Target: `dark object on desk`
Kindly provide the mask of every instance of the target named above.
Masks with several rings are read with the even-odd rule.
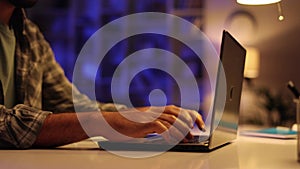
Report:
[[[293,82],[291,81],[289,81],[287,85],[287,86],[291,91],[297,100],[298,99],[299,99],[300,94],[298,90],[295,86]]]
[[[133,150],[156,151],[165,151],[169,150],[178,151],[200,152],[205,151],[210,151],[227,144],[236,139],[238,126],[239,112],[240,103],[245,59],[246,51],[227,31],[223,31],[221,50],[221,55],[220,57],[222,62],[218,67],[218,71],[215,90],[211,96],[214,96],[213,107],[209,126],[209,130],[206,136],[200,132],[196,134],[199,135],[199,139],[196,139],[195,142],[181,143],[174,145],[165,142],[158,138],[152,137],[143,139],[138,139],[138,141],[128,142],[118,142],[102,141],[98,142],[100,147],[107,150]],[[221,70],[221,64],[223,67],[224,71]],[[208,109],[204,112],[209,112],[209,106]],[[226,81],[226,84],[221,83]],[[202,135],[206,138],[204,139],[201,135]],[[228,90],[225,93],[224,90]]]

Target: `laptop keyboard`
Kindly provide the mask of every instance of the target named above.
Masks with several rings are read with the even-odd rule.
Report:
[[[206,136],[200,135],[202,136],[197,135],[192,138],[194,139],[187,140],[189,141],[184,143],[195,143],[206,142],[208,140],[208,136]]]

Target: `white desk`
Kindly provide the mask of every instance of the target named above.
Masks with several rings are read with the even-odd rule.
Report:
[[[96,145],[92,142],[85,141],[63,147],[63,149],[35,150],[0,150],[0,168],[7,169],[92,169],[144,169],[196,169],[200,168],[211,169],[233,169],[237,168],[244,169],[293,169],[300,168],[300,164],[297,163],[296,152],[296,140],[279,140],[248,137],[241,136],[233,143],[209,153],[196,153],[174,152],[167,152],[161,155],[144,159],[131,159],[117,156],[104,151],[98,150]],[[91,150],[77,149],[81,147],[92,148]]]

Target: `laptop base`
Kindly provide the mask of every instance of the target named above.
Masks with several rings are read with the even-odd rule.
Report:
[[[198,144],[197,143],[193,144],[187,143],[189,144],[182,143],[175,145],[152,144],[138,143],[115,142],[106,141],[99,141],[98,144],[100,148],[100,149],[114,151],[154,151],[159,152],[163,151],[182,152],[210,152],[214,150],[222,147],[226,145],[230,144],[230,142],[224,144],[217,147],[211,148],[210,149],[208,145]],[[166,150],[166,146],[170,146],[171,148]]]

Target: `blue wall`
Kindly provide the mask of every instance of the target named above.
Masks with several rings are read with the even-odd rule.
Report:
[[[102,26],[118,18],[131,13],[150,11],[168,12],[169,7],[166,0],[153,0],[149,1],[139,0],[86,0],[66,1],[56,0],[48,1],[44,0],[39,2],[34,9],[29,10],[30,17],[38,24],[53,48],[57,60],[61,65],[65,71],[67,77],[72,81],[73,69],[78,54],[83,45],[92,34]],[[198,57],[186,46],[181,43],[162,35],[152,34],[144,34],[135,36],[124,40],[116,45],[106,54],[105,58],[99,67],[93,68],[94,65],[90,64],[82,65],[82,71],[87,78],[87,81],[91,80],[95,81],[96,87],[96,94],[97,100],[104,102],[112,102],[110,89],[111,78],[118,64],[127,56],[138,50],[150,48],[158,48],[170,51],[178,55],[187,63],[197,79],[201,79],[203,75],[202,68],[202,64]],[[149,105],[149,94],[154,89],[160,89],[166,93],[168,104],[179,104],[180,100],[176,99],[180,96],[179,88],[173,78],[165,72],[153,69],[140,72],[133,80],[130,85],[130,98],[134,106],[142,106]],[[186,8],[188,4],[183,0],[176,0],[174,5],[179,9]],[[89,79],[89,72],[97,68],[97,75],[96,79]],[[193,17],[187,17],[193,23]],[[86,93],[85,89],[81,87],[82,92]],[[176,43],[176,49],[171,45]],[[199,86],[201,92],[203,89]],[[91,95],[91,93],[86,94]]]

